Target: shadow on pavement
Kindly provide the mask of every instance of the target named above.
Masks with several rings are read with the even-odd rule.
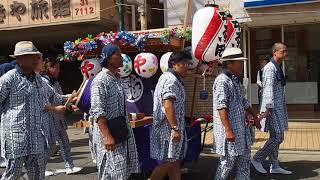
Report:
[[[47,162],[50,163],[63,163],[64,162],[62,158],[57,156],[56,157],[50,158],[51,159]],[[72,156],[72,158],[75,162],[75,160],[83,159],[87,159],[89,157],[84,156],[82,157],[76,156]],[[84,152],[83,154],[88,154]]]
[[[308,161],[303,160],[299,161],[293,161],[285,162],[281,163],[281,166],[293,172],[293,175],[273,175],[269,174],[265,175],[259,174],[255,171],[253,167],[251,169],[251,180],[293,180],[312,179],[316,180],[319,179],[320,167],[320,161]],[[198,161],[185,163],[184,167],[188,168],[188,172],[182,175],[182,180],[192,180],[196,179],[200,180],[210,180],[214,179],[214,177],[218,164],[219,159],[218,156],[211,154],[206,154],[202,153]],[[234,179],[234,171],[229,179]],[[265,168],[269,167],[269,163],[265,163]]]
[[[72,140],[70,143],[71,148],[77,147],[88,146],[89,144],[89,138],[81,138],[83,139]]]
[[[76,174],[86,174],[97,173],[97,167],[95,166],[88,166],[84,167],[79,173]]]

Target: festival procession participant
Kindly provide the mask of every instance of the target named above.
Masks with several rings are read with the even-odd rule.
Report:
[[[96,142],[94,138],[93,137],[94,127],[95,129],[94,125],[95,125],[93,117],[86,113],[84,113],[83,118],[85,120],[89,122],[90,122],[90,127],[86,128],[85,129],[85,133],[88,133],[89,138],[89,142],[90,152],[92,160],[93,163],[96,164],[97,154]]]
[[[19,179],[21,174],[23,165],[27,168],[28,179],[44,179],[45,175],[45,169],[47,161],[46,155],[48,150],[47,141],[48,135],[44,123],[47,122],[46,117],[43,112],[47,103],[46,96],[49,94],[55,104],[63,104],[63,97],[57,94],[42,80],[40,75],[34,72],[38,63],[41,54],[30,41],[21,41],[16,44],[14,54],[12,57],[16,58],[17,64],[15,67],[0,78],[0,104],[3,108],[1,117],[2,123],[3,136],[6,137],[1,143],[4,151],[3,154],[8,162],[8,164],[2,178],[12,180]]]
[[[51,128],[56,130],[55,137],[56,140],[60,146],[60,150],[62,159],[63,159],[65,164],[66,174],[71,174],[76,173],[82,170],[82,168],[80,167],[75,167],[73,163],[73,160],[71,156],[71,149],[68,135],[66,130],[68,129],[67,125],[66,118],[64,113],[56,112],[52,112],[53,118],[53,126],[55,126]],[[71,95],[63,95],[63,93],[60,85],[57,79],[59,75],[60,71],[60,64],[58,60],[52,57],[48,57],[50,58],[45,58],[44,63],[44,68],[40,75],[42,75],[44,80],[48,85],[54,89],[56,93],[62,95],[66,98],[67,98]]]
[[[263,70],[264,66],[270,61],[271,57],[268,55],[263,58],[259,60],[259,69],[257,73],[257,80],[256,84],[258,85],[258,95],[259,105],[261,105],[262,93],[262,84]]]
[[[5,63],[0,65],[0,77],[12,69],[14,69],[14,68],[17,63],[15,59],[14,61],[13,61],[9,63]],[[1,154],[0,159],[0,168],[5,168],[6,166],[6,161],[5,159]],[[1,122],[1,113],[2,107],[0,107],[0,124]],[[2,139],[1,137],[2,131],[0,126],[0,128],[0,139]]]
[[[17,64],[16,60],[11,61],[13,62],[8,63],[4,63],[0,65],[0,77],[12,69],[14,69],[16,64]],[[0,168],[5,168],[6,166],[6,161],[4,157],[0,156]],[[0,123],[1,121],[1,109],[2,109],[0,106]],[[1,132],[3,131],[0,130],[0,135],[1,134]],[[0,140],[1,139],[1,135],[0,136]]]
[[[12,69],[14,69],[14,68],[17,63],[15,59],[14,61],[13,61],[9,63],[5,63],[0,65],[0,77]],[[5,158],[1,156],[0,159],[0,168],[5,168],[6,166],[6,162]],[[2,107],[0,107],[0,123],[1,121],[1,113]],[[0,140],[1,138],[1,134],[2,130],[0,128]]]
[[[180,165],[186,154],[187,146],[185,124],[185,91],[183,83],[181,79],[187,76],[188,72],[188,67],[192,58],[185,50],[180,52],[173,52],[169,59],[168,64],[169,70],[161,75],[156,86],[154,94],[153,117],[153,123],[150,144],[150,148],[151,158],[162,161],[161,165],[155,168],[151,176],[150,180],[162,180],[167,175],[169,175],[170,180],[180,180],[181,176]]]
[[[118,73],[118,68],[123,66],[123,62],[120,49],[116,46],[110,43],[103,47],[101,57],[99,61],[103,68],[101,72],[99,72],[93,80],[91,87],[91,104],[90,115],[94,117],[95,124],[94,127],[94,139],[96,140],[97,154],[98,179],[111,180],[127,180],[131,174],[139,172],[139,168],[137,152],[134,135],[126,111],[126,97]]]
[[[269,172],[273,174],[284,174],[288,175],[293,173],[280,167],[278,157],[280,144],[284,141],[284,131],[288,130],[288,118],[286,105],[284,88],[286,84],[286,80],[281,66],[282,61],[286,58],[287,54],[287,46],[282,43],[275,43],[272,48],[273,53],[273,57],[268,64],[264,67],[263,72],[263,84],[262,101],[260,111],[261,112],[259,118],[261,119],[265,118],[265,126],[264,130],[269,131],[270,135],[269,140],[264,144],[263,148],[258,151],[254,156],[251,162],[257,171],[261,173],[267,173],[267,172],[262,165],[262,161],[264,161],[268,156],[271,161],[271,164]]]
[[[0,65],[0,77],[12,69],[14,69],[16,64],[17,64],[17,61],[15,60],[11,61],[13,62],[8,63],[4,63]]]
[[[64,113],[66,109],[67,108],[63,105],[57,105],[49,104],[49,97],[46,97],[46,101],[45,112],[44,110],[42,115],[46,118],[43,118],[45,121],[42,123],[46,125],[44,127],[46,134],[48,134],[47,138],[48,150],[47,156],[47,160],[49,160],[51,156],[56,149],[56,129],[54,125],[54,121],[53,117],[52,112],[56,111],[54,112]],[[44,63],[42,53],[40,56],[39,54],[38,63],[38,64],[34,70],[35,73],[40,74],[43,70],[44,72]],[[46,177],[49,176],[54,175],[54,172],[45,170],[45,175]]]
[[[222,180],[227,179],[233,168],[235,168],[236,174],[236,179],[246,180],[250,179],[250,156],[252,141],[251,131],[250,127],[254,123],[246,121],[246,114],[250,116],[249,119],[254,119],[255,117],[249,101],[245,99],[244,88],[241,82],[241,78],[243,71],[243,62],[248,59],[243,57],[241,49],[237,48],[228,48],[223,52],[221,60],[223,69],[219,76],[215,80],[213,87],[213,101],[214,125],[214,134],[216,150],[216,153],[220,155],[220,160],[215,179],[218,180]]]

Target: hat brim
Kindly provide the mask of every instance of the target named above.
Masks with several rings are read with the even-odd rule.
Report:
[[[244,57],[237,57],[239,58],[234,58],[222,59],[219,61],[245,61],[248,59]]]
[[[30,52],[20,53],[22,54],[9,55],[9,56],[14,58],[19,56],[28,55],[41,55],[42,53],[38,51],[36,52]]]

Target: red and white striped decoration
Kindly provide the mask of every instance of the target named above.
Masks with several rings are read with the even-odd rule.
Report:
[[[227,24],[224,12],[219,12],[218,6],[208,6],[197,11],[193,18],[192,35],[192,50],[196,58],[204,61],[209,62],[220,59],[223,51],[224,51],[225,47],[226,32]]]
[[[233,19],[232,17],[228,17],[228,24],[227,33],[226,44],[226,48],[231,48],[231,47],[235,48],[239,48],[240,47],[241,31],[240,25],[238,21]]]

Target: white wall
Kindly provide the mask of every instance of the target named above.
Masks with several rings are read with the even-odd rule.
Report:
[[[318,93],[317,82],[288,82],[286,86],[286,100],[287,104],[318,104]],[[252,84],[251,87],[251,103],[254,104],[258,104],[258,99],[257,90],[258,88],[256,84]]]

